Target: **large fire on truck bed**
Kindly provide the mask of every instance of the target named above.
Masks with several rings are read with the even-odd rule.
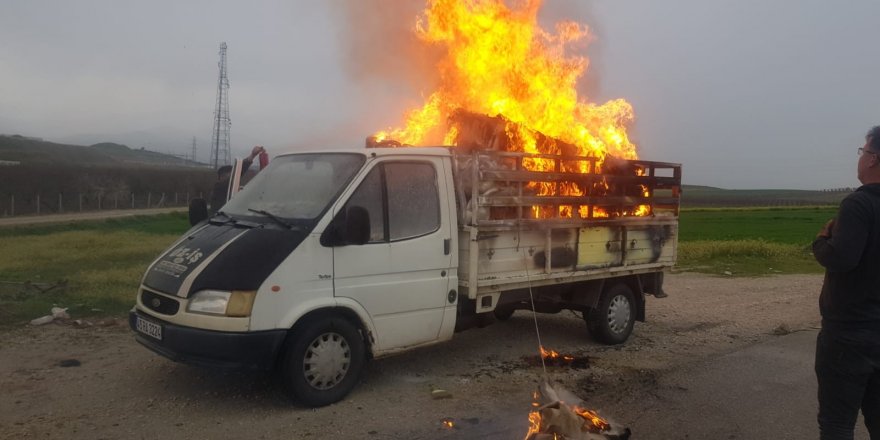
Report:
[[[426,98],[423,106],[406,112],[404,126],[378,132],[367,141],[373,145],[446,145],[461,146],[477,142],[481,148],[541,154],[587,156],[597,158],[594,162],[575,161],[564,162],[535,158],[522,165],[528,170],[585,173],[601,173],[609,156],[621,159],[637,159],[636,147],[628,138],[627,129],[634,121],[633,108],[624,99],[617,99],[598,105],[579,95],[577,85],[588,69],[589,61],[586,56],[570,53],[585,46],[592,36],[586,26],[570,21],[557,23],[552,33],[538,26],[538,13],[543,0],[523,0],[510,7],[501,0],[428,0],[426,11],[416,20],[415,33],[427,50],[442,47],[444,55],[438,64],[439,84]],[[631,211],[612,213],[597,212],[589,215],[570,206],[536,207],[532,208],[534,217],[599,217],[613,215],[649,215],[649,206],[639,206]],[[576,184],[551,186],[536,183],[532,186],[537,195],[562,195],[579,196],[597,193],[597,188],[586,188]],[[636,176],[641,170],[627,170]]]
[[[588,29],[575,22],[558,22],[554,34],[544,30],[536,23],[542,0],[518,1],[519,7],[508,7],[502,0],[429,0],[427,9],[416,25],[417,35],[425,45],[443,45],[446,54],[438,65],[440,84],[427,98],[422,108],[407,112],[405,127],[377,133],[378,138],[390,138],[410,145],[453,144],[457,132],[447,126],[447,119],[460,109],[489,116],[502,115],[511,122],[510,129],[517,130],[522,142],[518,147],[524,152],[558,154],[552,145],[537,146],[533,131],[577,146],[580,154],[604,158],[607,154],[628,159],[637,159],[636,146],[628,139],[626,129],[634,117],[631,105],[621,98],[598,106],[578,95],[577,82],[586,72],[590,61],[583,55],[566,56],[568,48],[591,38]]]

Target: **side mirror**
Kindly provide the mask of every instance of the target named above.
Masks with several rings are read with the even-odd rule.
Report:
[[[192,227],[208,218],[208,209],[206,200],[202,198],[195,198],[190,201],[189,210],[189,222]]]
[[[319,240],[321,244],[326,247],[349,245],[363,245],[369,241],[371,229],[368,211],[364,208],[359,206],[352,206],[337,215],[324,232]]]
[[[345,227],[343,231],[343,235],[344,241],[348,244],[362,245],[368,242],[370,237],[371,228],[368,211],[364,207],[358,206],[353,206],[347,209]]]

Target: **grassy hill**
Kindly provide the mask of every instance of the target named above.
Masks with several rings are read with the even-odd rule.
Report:
[[[40,166],[53,165],[76,166],[102,166],[131,167],[136,168],[142,166],[206,166],[206,165],[169,155],[141,149],[131,149],[124,145],[112,143],[101,143],[89,146],[85,146],[61,144],[15,135],[9,136],[0,134],[0,160],[18,162],[22,165],[35,165]]]
[[[736,207],[777,206],[814,206],[837,205],[850,191],[824,191],[769,189],[749,190],[731,190],[705,186],[683,185],[681,199],[683,207]]]
[[[185,203],[189,196],[209,194],[217,174],[211,167],[169,155],[140,149],[134,150],[124,145],[112,143],[101,143],[90,146],[67,145],[19,136],[0,135],[0,216],[106,209],[119,206],[128,207],[144,207],[162,203],[164,207],[183,199]]]

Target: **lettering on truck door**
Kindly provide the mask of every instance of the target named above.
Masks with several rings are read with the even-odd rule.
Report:
[[[444,240],[450,237],[449,212],[449,204],[441,202],[446,200],[446,186],[437,184],[442,164],[440,158],[428,158],[402,161],[388,160],[378,162],[369,172],[346,203],[344,209],[354,206],[365,207],[369,214],[371,232],[369,242],[363,245],[338,246],[334,248],[334,287],[336,296],[350,298],[361,304],[372,316],[376,331],[377,349],[384,350],[404,347],[436,341],[443,321],[444,308],[447,304],[447,283],[451,265],[451,256],[444,251]]]

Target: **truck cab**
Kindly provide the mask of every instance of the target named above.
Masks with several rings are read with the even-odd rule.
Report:
[[[367,356],[375,357],[452,338],[457,303],[456,207],[453,195],[449,149],[441,148],[393,149],[395,148],[282,155],[276,158],[214,216],[196,225],[151,264],[144,275],[130,320],[138,341],[155,352],[178,361],[219,367],[296,370],[285,381],[297,397],[310,405],[322,405],[342,398],[332,392],[353,385]]]

